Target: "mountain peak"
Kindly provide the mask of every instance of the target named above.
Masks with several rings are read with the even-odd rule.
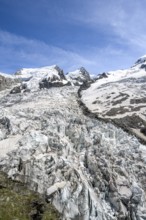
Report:
[[[17,75],[29,75],[33,76],[32,75],[36,76],[46,74],[52,74],[52,70],[53,72],[53,73],[57,71],[58,72],[62,71],[61,70],[61,68],[56,65],[51,65],[53,66],[47,66],[36,68],[23,68],[19,70],[14,74]]]
[[[82,85],[83,83],[91,81],[91,79],[90,75],[87,70],[83,67],[80,67],[80,68],[72,72],[69,72],[66,76],[67,79],[69,79],[67,80],[71,82],[71,84],[78,85]]]
[[[53,85],[55,86],[64,85],[68,83],[65,77],[64,73],[62,69],[56,65],[51,65],[53,66],[48,66],[37,68],[24,68],[20,70],[15,73],[15,76],[23,81],[23,85],[25,80],[25,87],[30,90],[37,90],[41,87],[42,88],[48,88],[52,86]]]

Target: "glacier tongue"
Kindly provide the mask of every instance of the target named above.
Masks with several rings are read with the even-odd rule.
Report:
[[[146,219],[146,200],[145,202],[146,180],[145,170],[146,162],[146,149],[134,136],[130,136],[121,129],[109,123],[105,123],[96,119],[85,116],[79,106],[77,93],[78,87],[65,86],[67,87],[54,87],[48,90],[40,90],[27,93],[23,93],[10,94],[6,92],[1,94],[0,103],[0,127],[1,131],[0,136],[2,144],[6,147],[5,143],[13,137],[19,136],[19,140],[14,143],[14,149],[10,148],[6,155],[1,152],[0,159],[0,168],[7,173],[13,179],[27,183],[30,188],[44,195],[48,201],[52,202],[57,209],[63,214],[63,219],[86,220],[121,220],[125,219],[138,220],[142,220]]]

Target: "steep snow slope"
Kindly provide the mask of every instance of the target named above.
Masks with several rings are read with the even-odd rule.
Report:
[[[77,92],[79,87],[65,86],[60,87],[50,87],[50,89],[40,89],[33,91],[10,94],[10,89],[0,93],[0,169],[6,172],[13,179],[27,183],[30,188],[43,194],[63,215],[63,219],[68,220],[121,220],[125,219],[134,220],[142,220],[146,219],[146,177],[145,173],[146,157],[146,150],[145,146],[139,143],[137,139],[111,124],[102,122],[84,115],[81,108],[79,106]],[[8,147],[5,152],[4,147]]]
[[[144,134],[139,131],[143,131],[146,124],[146,55],[137,61],[134,66],[129,69],[123,70],[119,70],[107,73],[106,77],[99,79],[94,83],[86,90],[82,91],[82,99],[85,104],[92,112],[96,113],[99,117],[104,118],[109,118],[115,121],[119,125],[133,132],[137,135],[144,140],[146,140],[146,136],[142,135]]]

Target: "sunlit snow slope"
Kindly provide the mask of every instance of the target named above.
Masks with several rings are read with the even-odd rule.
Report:
[[[90,110],[94,113],[96,113],[99,117],[103,118],[107,118],[114,119],[114,121],[123,127],[135,133],[141,137],[146,140],[146,139],[142,131],[146,125],[145,120],[146,122],[146,56],[143,56],[129,69],[113,71],[106,73],[106,77],[101,78],[97,79],[95,83],[91,84],[90,88],[86,90],[82,91],[82,100],[88,108]]]

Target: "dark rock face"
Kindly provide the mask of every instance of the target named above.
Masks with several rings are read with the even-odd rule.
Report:
[[[142,57],[138,59],[135,63],[135,65],[144,64],[145,64],[146,60],[146,56],[144,57]]]
[[[55,66],[55,68],[58,72],[58,74],[62,80],[66,80],[63,70],[61,69],[57,66]]]
[[[25,83],[21,83],[21,85],[17,86],[14,87],[10,92],[10,94],[14,94],[21,93],[30,92],[31,90],[27,88],[27,84]]]
[[[142,64],[140,68],[143,69],[145,69],[146,71],[146,64]]]
[[[142,97],[142,98],[137,99],[139,98],[132,99],[130,100],[130,104],[137,104],[146,103],[146,97]]]
[[[22,93],[21,92],[21,87],[19,86],[17,86],[13,88],[10,92],[10,94]]]
[[[103,73],[98,75],[97,81],[99,79],[108,78],[107,72],[106,74],[105,72]]]
[[[89,72],[83,67],[81,67],[80,70],[83,76],[84,75],[86,77],[86,81],[90,81],[91,80]]]
[[[141,127],[140,132],[143,133],[146,137],[146,127],[142,128]]]
[[[43,215],[44,211],[44,203],[40,201],[36,200],[37,201],[33,201],[31,205],[32,205],[32,211],[30,212],[30,216],[31,220],[42,220]]]
[[[64,86],[71,85],[70,82],[64,84],[63,82],[59,81],[55,82],[53,78],[51,82],[46,79],[44,79],[40,82],[39,83],[39,88],[42,89],[47,88],[45,89],[50,89],[52,87],[60,87]]]

